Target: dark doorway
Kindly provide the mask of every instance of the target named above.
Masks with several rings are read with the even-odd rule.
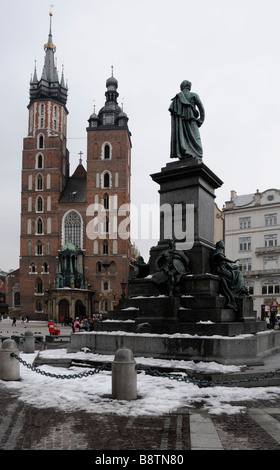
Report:
[[[62,299],[59,303],[59,322],[68,324],[69,322],[69,303],[66,299]]]
[[[77,300],[75,306],[75,315],[76,319],[78,316],[80,320],[84,318],[85,318],[86,314],[85,307],[82,302],[81,300]]]

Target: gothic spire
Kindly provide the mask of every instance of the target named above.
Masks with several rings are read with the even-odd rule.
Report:
[[[56,47],[53,43],[52,36],[52,13],[51,11],[49,15],[50,17],[50,23],[48,41],[44,46],[45,51],[46,55],[45,54],[44,75],[44,79],[50,82],[58,82],[58,77],[57,70],[55,66],[55,60],[54,55],[56,51]]]
[[[51,11],[49,14],[50,19],[48,41],[44,46],[45,54],[45,59],[41,78],[38,83],[36,68],[35,70],[33,79],[30,84],[30,103],[38,99],[52,99],[65,105],[67,101],[67,86],[65,86],[64,75],[63,71],[60,83],[59,82],[58,74],[55,62],[55,58],[54,55],[56,51],[56,47],[53,43],[52,32],[52,19],[53,15]]]

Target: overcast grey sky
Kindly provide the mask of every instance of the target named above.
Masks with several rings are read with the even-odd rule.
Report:
[[[79,159],[78,152],[82,151],[86,160],[86,127],[95,102],[97,112],[105,103],[106,80],[111,74],[111,65],[114,65],[114,75],[119,81],[119,104],[123,101],[132,135],[132,203],[137,207],[142,203],[158,203],[158,188],[149,175],[158,171],[169,162],[170,120],[168,109],[171,99],[179,90],[180,83],[186,78],[193,83],[192,90],[200,95],[206,111],[206,121],[200,129],[204,152],[204,162],[225,184],[216,192],[219,208],[229,199],[231,188],[239,194],[254,193],[257,189],[280,188],[279,136],[280,132],[280,52],[279,29],[280,0],[101,0],[53,0],[53,41],[57,49],[56,54],[59,73],[63,65],[69,88],[68,109],[68,147],[71,157],[71,173],[75,170]],[[44,58],[44,45],[48,39],[50,2],[42,0],[0,0],[2,23],[0,33],[2,47],[1,56],[1,178],[0,182],[2,209],[0,268],[4,270],[16,269],[19,265],[20,205],[22,144],[27,134],[29,83],[36,59],[38,75],[41,75]],[[145,240],[146,250],[140,240],[135,240],[147,261],[148,250],[157,240]]]

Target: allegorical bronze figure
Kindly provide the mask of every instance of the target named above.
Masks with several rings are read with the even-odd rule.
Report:
[[[168,248],[163,251],[159,256],[156,261],[156,268],[159,271],[152,276],[152,281],[158,284],[167,284],[169,296],[178,295],[180,294],[180,280],[182,276],[190,272],[189,267],[189,259],[183,251],[175,249],[175,243],[173,239],[168,239]]]
[[[216,248],[212,256],[211,263],[212,261],[212,273],[217,275],[220,277],[221,281],[222,294],[225,296],[227,302],[226,306],[235,310],[239,310],[238,309],[235,299],[238,298],[250,298],[250,295],[247,288],[246,288],[243,276],[237,265],[235,263],[239,260],[232,261],[227,258],[224,253],[224,241],[220,241],[216,243]]]

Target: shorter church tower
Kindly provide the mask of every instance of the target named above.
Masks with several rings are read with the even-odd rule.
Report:
[[[124,293],[130,270],[132,251],[130,236],[130,191],[131,169],[131,136],[128,126],[128,118],[118,103],[118,82],[114,76],[112,68],[112,76],[106,80],[105,104],[100,110],[98,114],[93,113],[89,118],[87,131],[87,217],[86,268],[85,276],[90,279],[95,291],[95,311],[106,312],[113,309],[117,302]]]

